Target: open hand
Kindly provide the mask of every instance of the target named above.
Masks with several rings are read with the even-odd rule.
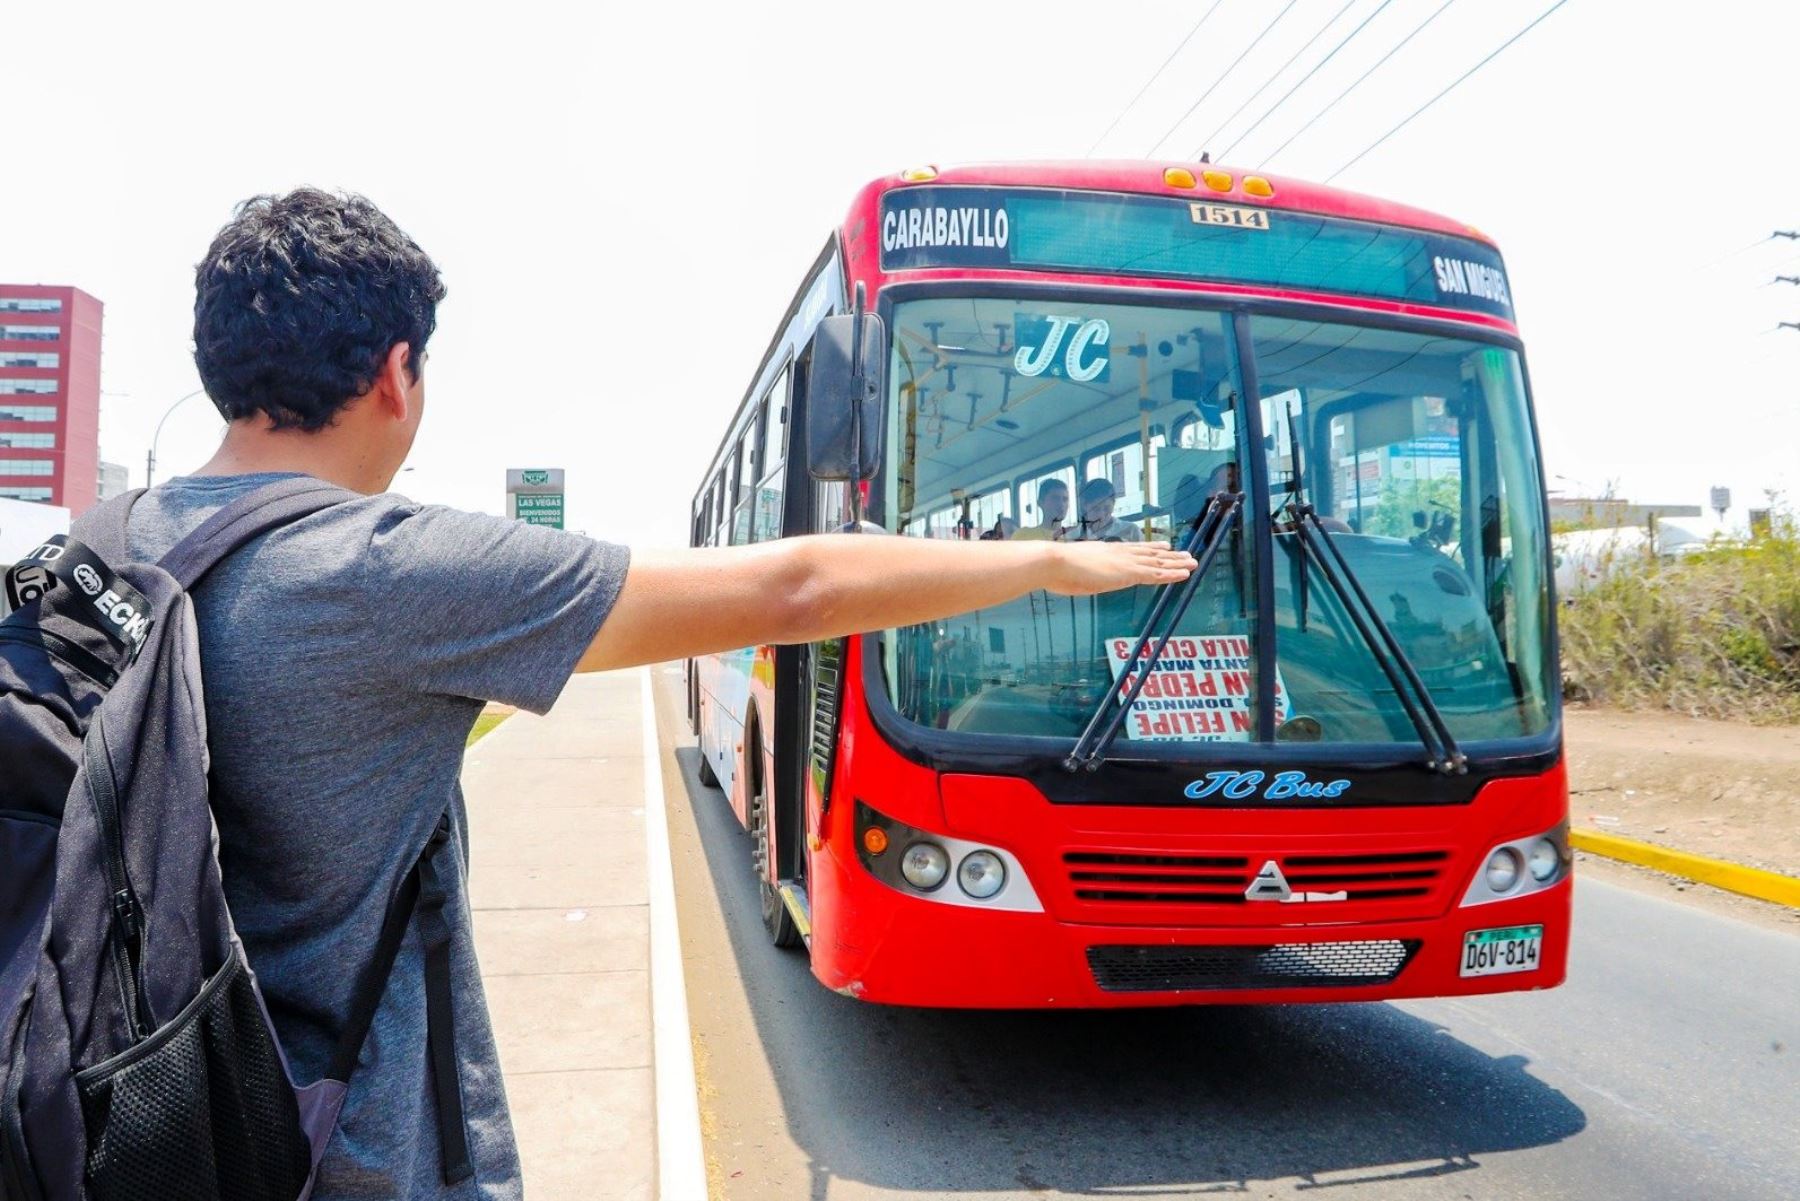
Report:
[[[1044,587],[1061,595],[1081,596],[1108,592],[1136,585],[1155,585],[1178,582],[1187,578],[1197,566],[1191,554],[1173,549],[1168,542],[1129,543],[1097,542],[1046,543],[1045,550],[1052,558],[1051,577]]]

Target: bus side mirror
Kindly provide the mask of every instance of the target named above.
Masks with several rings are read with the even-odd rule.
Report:
[[[884,423],[883,402],[886,353],[884,327],[879,315],[864,313],[824,317],[814,337],[807,381],[806,435],[808,470],[814,479],[828,481],[859,481],[872,478],[880,461]]]

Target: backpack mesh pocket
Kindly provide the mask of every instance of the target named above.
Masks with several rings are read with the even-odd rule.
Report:
[[[88,1136],[87,1184],[94,1201],[142,1201],[165,1198],[187,1201],[296,1201],[311,1169],[309,1142],[301,1127],[296,1098],[239,951],[178,1016],[129,1051],[79,1073],[76,1080]]]

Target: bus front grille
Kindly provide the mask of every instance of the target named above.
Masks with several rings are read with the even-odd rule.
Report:
[[[1395,979],[1421,945],[1417,940],[1382,940],[1251,945],[1177,946],[1097,946],[1088,948],[1087,956],[1096,984],[1107,992],[1150,992],[1355,986],[1385,984]]]
[[[1405,900],[1427,897],[1438,887],[1450,853],[1444,849],[1379,853],[1221,856],[1072,851],[1062,856],[1073,897],[1082,902],[1170,905],[1245,904],[1252,883],[1268,862],[1275,862],[1296,899],[1359,901]]]

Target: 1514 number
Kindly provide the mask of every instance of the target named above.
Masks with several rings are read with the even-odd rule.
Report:
[[[1220,225],[1267,231],[1270,227],[1268,212],[1260,209],[1194,202],[1189,204],[1192,222],[1200,224]]]

